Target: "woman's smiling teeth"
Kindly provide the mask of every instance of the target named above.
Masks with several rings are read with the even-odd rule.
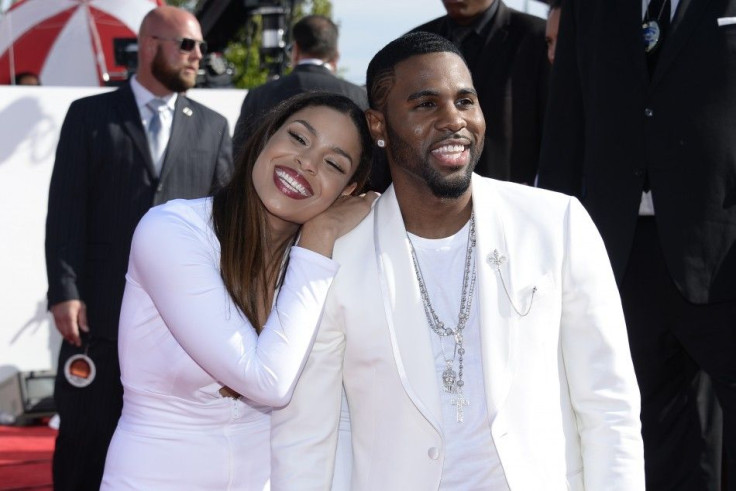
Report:
[[[281,184],[285,187],[288,194],[296,197],[307,198],[313,195],[313,192],[310,185],[297,173],[291,169],[280,167],[275,167],[275,173]]]

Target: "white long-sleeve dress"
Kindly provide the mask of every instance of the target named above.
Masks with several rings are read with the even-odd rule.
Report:
[[[338,268],[333,260],[299,247],[292,247],[288,268],[274,307],[260,336],[231,300],[220,276],[220,247],[211,225],[211,199],[173,201],[148,211],[134,233],[119,328],[119,353],[125,405],[107,455],[102,489],[199,490],[261,490],[268,481],[270,469],[270,407],[286,405],[314,339],[327,292]],[[240,399],[220,396],[219,390],[224,384],[243,395]]]

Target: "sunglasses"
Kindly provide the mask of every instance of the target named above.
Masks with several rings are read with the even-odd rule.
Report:
[[[207,53],[207,43],[204,41],[199,41],[189,38],[168,38],[152,35],[151,37],[158,40],[171,41],[179,43],[179,49],[184,52],[190,52],[194,50],[195,46],[199,46],[199,50],[203,56]]]

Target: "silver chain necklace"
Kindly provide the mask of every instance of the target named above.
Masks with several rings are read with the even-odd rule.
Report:
[[[474,251],[476,240],[474,214],[471,214],[465,260],[461,301],[457,326],[453,329],[440,320],[432,306],[413,244],[408,236],[413,264],[419,287],[425,314],[429,325],[433,332],[439,336],[441,350],[446,364],[441,376],[443,389],[447,392],[456,396],[451,400],[451,404],[457,407],[457,422],[463,423],[463,408],[470,403],[463,395],[464,382],[463,378],[464,358],[463,331],[469,319],[476,280],[476,273],[474,265]],[[453,354],[450,359],[445,353],[443,339],[448,336],[453,336],[454,344]],[[454,364],[456,357],[458,361],[457,373]]]

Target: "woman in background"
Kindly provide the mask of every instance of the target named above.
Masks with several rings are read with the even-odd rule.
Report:
[[[334,241],[355,226],[369,211],[376,194],[350,196],[364,184],[369,170],[371,142],[362,110],[342,95],[313,93],[293,97],[271,112],[241,153],[232,181],[212,198],[176,200],[150,210],[138,224],[133,240],[120,321],[119,350],[125,404],[107,456],[102,489],[262,490],[270,472],[270,407],[286,405],[313,342],[324,301],[338,265],[330,259]]]

